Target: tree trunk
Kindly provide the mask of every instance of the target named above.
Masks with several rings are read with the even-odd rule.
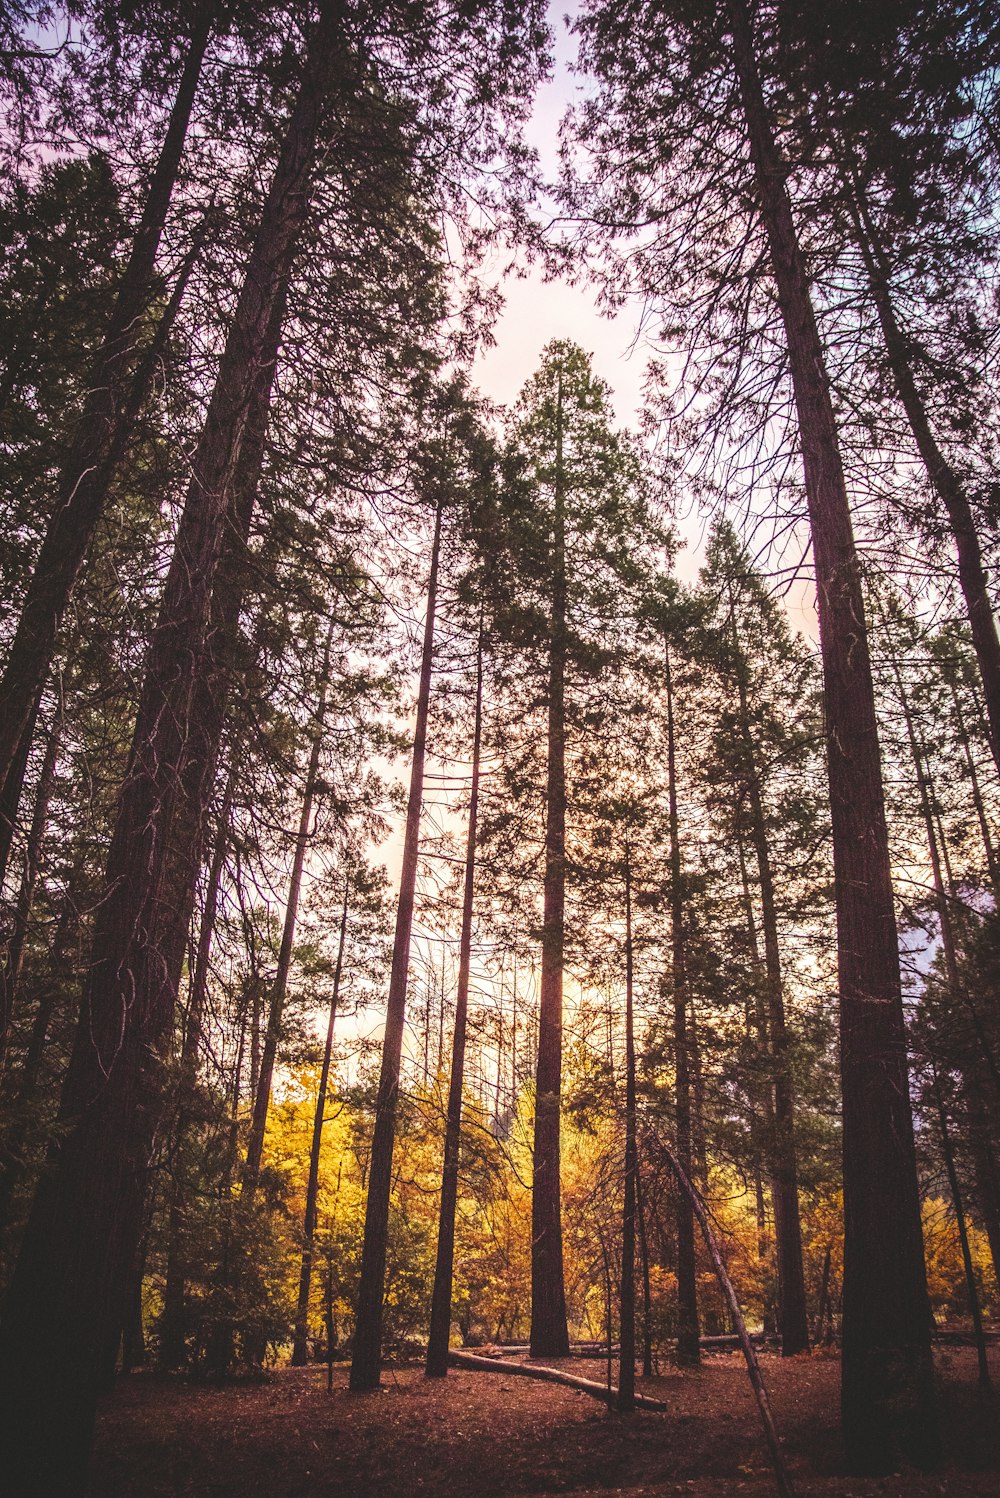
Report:
[[[325,648],[320,695],[296,838],[276,974],[271,993],[246,1156],[241,1181],[241,1200],[251,1201],[258,1185],[272,1083],[291,968],[305,857],[311,834],[312,815],[319,779],[320,760],[324,737],[324,724],[328,691],[333,624],[332,619]]]
[[[771,1062],[769,1047],[767,1008],[764,996],[768,975],[761,957],[745,852],[740,829],[734,828],[734,836],[740,869],[745,918],[755,980],[746,1019],[748,1032],[756,1034],[756,1064],[748,1090],[749,1116],[753,1169],[757,1234],[757,1254],[762,1276],[763,1326],[766,1334],[777,1329],[778,1322],[774,1291],[775,1276],[768,1230],[762,1171],[766,1144],[774,1135],[774,1100],[770,1084]],[[761,1116],[763,1115],[763,1142]]]
[[[1000,1066],[976,1003],[961,977],[959,965],[959,947],[954,924],[955,888],[942,827],[935,817],[933,783],[929,768],[924,765],[925,751],[918,738],[898,662],[893,655],[892,665],[917,781],[918,797],[931,865],[947,978],[953,997],[968,1012],[980,1049],[980,1059],[989,1070],[997,1095],[1000,1099]]]
[[[495,1124],[499,1126],[501,1114],[503,1078],[504,1052],[504,1030],[503,991],[501,985],[497,998],[497,1062],[495,1079],[493,1116]]]
[[[947,890],[941,863],[939,838],[932,809],[930,780],[923,767],[923,756],[897,660],[893,656],[892,665],[918,784],[918,796],[931,865],[947,979],[953,998],[969,1012],[983,1053],[974,1063],[975,1071],[981,1074],[984,1056],[988,1065],[993,1058],[974,1004],[962,979],[950,903],[951,879]],[[981,1100],[982,1090],[980,1085],[969,1086],[963,1070],[962,1080],[969,1113],[969,1138],[977,1184],[989,1205],[990,1201],[990,1154],[983,1154],[983,1146],[991,1152],[990,1134]],[[967,1231],[963,1213],[961,1193],[939,1079],[934,1069],[933,1086],[946,1168],[958,1222],[964,1263],[968,1255]],[[981,1318],[975,1281],[969,1260],[966,1269],[971,1309],[980,1353],[980,1383],[988,1387],[989,1375],[982,1346]],[[987,1234],[996,1273],[1000,1248],[1000,1223],[994,1215],[992,1225],[986,1213]]]
[[[184,1153],[191,1127],[190,1098],[195,1082],[213,939],[223,869],[230,836],[230,821],[236,785],[236,760],[234,756],[228,772],[209,870],[194,967],[181,1057],[177,1117],[174,1132],[174,1162],[168,1216],[167,1243],[162,1312],[159,1325],[159,1363],[168,1370],[182,1367],[186,1360],[185,1321],[185,1258],[183,1246],[188,1188],[184,1175]]]
[[[209,228],[209,214],[205,215],[176,276],[170,297],[157,323],[155,333],[132,374],[121,410],[118,415],[119,443],[105,486],[106,492],[133,428],[140,414],[155,373],[161,361],[192,270]],[[8,764],[0,797],[0,885],[5,879],[16,826],[16,818],[44,687],[44,677],[28,712],[19,742]],[[92,475],[86,474],[81,482],[89,484]],[[0,687],[0,702],[4,698]]]
[[[824,1255],[814,1332],[814,1342],[819,1343],[823,1335],[824,1324],[827,1319],[830,1301],[830,1283],[832,1263],[832,1245],[828,1243]]]
[[[31,1136],[36,1126],[34,1118],[27,1110],[36,1088],[48,1030],[58,997],[58,990],[48,985],[39,995],[30,1033],[24,1063],[18,1078],[12,1105],[8,1107],[8,1126],[0,1158],[0,1230],[7,1230],[12,1218],[12,1207],[16,1193],[25,1174]]]
[[[993,1132],[981,1103],[982,1089],[969,1085],[963,1073],[962,1089],[967,1121],[967,1139],[974,1179],[976,1204],[989,1243],[997,1296],[1000,1297],[1000,1176],[993,1141]]]
[[[325,1283],[325,1301],[324,1314],[326,1337],[326,1393],[331,1394],[333,1390],[333,1370],[335,1343],[335,1335],[333,1305],[333,1260],[332,1251],[327,1253]]]
[[[956,684],[952,679],[949,684],[959,732],[959,738],[970,783],[970,788],[985,853],[996,907],[1000,909],[1000,870],[986,812],[974,759],[972,753],[971,743]]]
[[[622,1262],[620,1292],[620,1356],[618,1409],[630,1413],[635,1407],[635,1273],[637,1176],[638,1172],[635,1044],[634,1039],[632,895],[630,851],[627,832],[625,846],[625,928],[626,992],[625,1030],[626,1054],[626,1122],[622,1232]]]
[[[581,1392],[598,1399],[613,1407],[617,1404],[618,1391],[614,1388],[609,1375],[604,1385],[560,1369],[550,1368],[534,1364],[480,1356],[465,1351],[454,1351],[449,1354],[450,1360],[456,1367],[500,1374],[505,1377],[515,1376],[559,1384]],[[634,1401],[641,1408],[663,1413],[668,1407],[664,1402],[643,1394],[637,1394]]]
[[[138,1368],[145,1366],[147,1357],[143,1312],[142,1293],[146,1255],[144,1246],[140,1251],[137,1264],[130,1278],[126,1296],[126,1306],[121,1345],[121,1372],[127,1374]]]
[[[260,1067],[261,982],[256,973],[250,980],[250,994],[249,998],[250,1014],[250,1096],[253,1101],[257,1096]]]
[[[325,649],[315,727],[303,790],[276,972],[269,999],[267,1025],[255,1072],[252,1107],[246,1154],[241,1174],[237,1215],[244,1223],[251,1212],[259,1182],[271,1092],[293,954],[305,856],[308,847],[323,739],[333,624],[332,618]],[[209,1359],[212,1372],[219,1378],[226,1378],[233,1360],[233,1323],[221,1319],[213,1330]],[[220,1278],[230,1293],[235,1291],[246,1267],[235,1247],[232,1234],[234,1219],[229,1220]],[[243,1350],[246,1361],[258,1362],[265,1351],[245,1344]],[[258,992],[255,988],[254,1029],[259,1027]]]
[[[650,1262],[647,1225],[642,1174],[637,1151],[636,1174],[636,1207],[640,1244],[643,1290],[643,1376],[650,1377],[653,1373],[652,1338],[652,1320]]]
[[[208,871],[187,1009],[181,1060],[182,1083],[192,1078],[201,1041],[212,951],[223,872],[232,832],[230,825],[234,803],[240,755],[239,746],[234,746],[228,770],[216,828],[216,836]]]
[[[208,229],[208,215],[206,215],[179,270],[168,302],[158,321],[154,335],[133,373],[119,421],[122,451],[140,414],[156,370],[160,364],[193,267]],[[0,885],[5,878],[15,831],[17,812],[23,790],[24,778],[34,736],[44,685],[37,694],[23,729],[20,742],[9,766],[0,796]]]
[[[286,270],[275,290],[269,318],[260,341],[254,374],[247,382],[241,435],[229,479],[229,511],[223,530],[200,669],[194,674],[184,768],[171,840],[166,849],[163,887],[179,891],[176,901],[166,901],[157,942],[164,957],[164,972],[176,1000],[194,907],[204,830],[217,772],[219,754],[231,693],[240,668],[239,622],[251,573],[247,545],[263,463],[271,397],[295,244],[288,245]]]
[[[757,863],[765,964],[769,1044],[773,1090],[773,1127],[771,1131],[771,1183],[777,1253],[779,1314],[783,1357],[808,1351],[809,1339],[798,1198],[793,1081],[790,1068],[784,1004],[776,899],[756,755],[750,731],[746,686],[741,670],[739,680],[741,729],[747,756],[748,784],[752,839]]]
[[[140,326],[150,298],[156,254],[178,173],[201,67],[212,26],[214,6],[197,7],[196,19],[157,165],[151,180],[128,263],[122,275],[106,335],[91,369],[88,392],[70,455],[59,478],[57,496],[0,683],[0,783],[5,785],[22,737],[29,725],[51,660],[59,624],[103,510],[114,473],[124,451],[131,426],[122,403],[123,382],[133,352],[135,329]]]
[[[990,743],[994,759],[1000,771],[1000,644],[990,599],[982,552],[969,499],[960,476],[939,447],[912,369],[907,337],[899,325],[892,299],[890,266],[880,248],[863,194],[855,182],[847,199],[896,387],[929,481],[945,511],[956,546],[960,584],[964,598],[986,702]]]
[[[944,1100],[935,1063],[931,1060],[932,1086],[938,1119],[942,1150],[958,1230],[969,1305],[977,1351],[979,1388],[990,1390],[991,1383],[978,1290],[970,1247],[961,1189],[958,1177]]]
[[[17,826],[17,815],[20,803],[44,688],[41,688],[36,695],[0,790],[0,888],[5,880]]]
[[[334,11],[325,12],[312,38],[301,87],[286,131],[192,468],[192,479],[152,641],[130,759],[108,857],[105,898],[98,909],[92,959],[84,984],[79,1025],[61,1103],[62,1132],[37,1193],[0,1332],[0,1409],[9,1468],[32,1474],[26,1494],[75,1495],[84,1491],[102,1355],[110,1330],[122,1327],[122,1288],[140,1234],[150,1152],[162,1109],[162,1057],[171,1028],[199,858],[204,801],[193,807],[185,797],[194,782],[208,792],[219,744],[207,745],[190,718],[200,682],[210,670],[210,632],[217,567],[233,518],[232,481],[247,421],[261,385],[272,380],[277,313],[282,307],[304,217],[335,32]],[[173,835],[181,826],[196,833],[174,847]],[[191,767],[192,743],[210,763]]]
[[[443,500],[439,497],[436,510],[429,580],[399,894],[376,1113],[370,1161],[364,1238],[350,1386],[356,1392],[378,1388],[380,1380],[382,1317],[396,1111],[398,1099],[412,923],[415,902],[425,755],[434,647],[434,636]]]
[[[794,1498],[794,1491],[785,1463],[778,1434],[757,1356],[747,1329],[735,1290],[726,1268],[723,1255],[713,1232],[702,1200],[679,1159],[674,1157],[666,1146],[661,1145],[677,1178],[679,1187],[689,1200],[702,1232],[742,1350],[762,1421],[780,1498]]]
[[[671,877],[670,883],[673,1007],[673,1028],[675,1055],[675,1118],[677,1155],[689,1176],[692,1170],[691,1096],[686,992],[684,910],[676,776],[676,749],[672,676],[669,647],[665,645],[665,675],[667,714],[667,736],[668,797]],[[676,1360],[682,1366],[695,1366],[700,1360],[694,1217],[690,1200],[682,1190],[676,1193],[676,1210],[678,1321]]]
[[[350,894],[350,874],[345,877],[345,885],[337,953],[321,1073],[314,1117],[304,1221],[303,1248],[291,1364],[302,1367],[307,1361],[307,1336],[314,1240],[317,1221],[319,1174],[323,1127],[331,1066],[333,1042],[343,967]]]
[[[451,1319],[455,1226],[457,1198],[469,984],[470,976],[482,732],[483,642],[481,625],[477,658],[477,677],[471,783],[454,1033],[446,1125],[436,1262],[426,1363],[427,1377],[443,1377],[447,1374]]]
[[[892,1470],[901,1453],[918,1462],[933,1461],[938,1448],[929,1316],[910,1101],[896,931],[873,687],[859,566],[822,348],[786,186],[786,170],[775,143],[759,79],[745,0],[728,0],[735,62],[761,211],[787,344],[798,417],[815,564],[824,686],[838,934],[845,1214],[842,1416],[848,1459],[853,1469],[874,1473]]]
[[[242,1092],[242,1081],[247,1045],[247,1031],[249,1027],[249,1002],[245,1000],[240,1017],[237,1050],[232,1072],[232,1086],[224,1168],[222,1174],[224,1190],[228,1194],[235,1174],[239,1137],[240,1103]]]
[[[707,1186],[708,1172],[708,1161],[705,1125],[705,1086],[696,1005],[692,994],[688,993],[686,1008],[686,1040],[692,1104],[691,1112],[692,1164],[694,1179],[703,1187]]]
[[[13,914],[13,919],[0,972],[0,1078],[5,1070],[11,1023],[41,864],[41,853],[60,744],[62,720],[59,712],[49,731],[37,786],[31,824],[26,845],[24,871]]]
[[[540,997],[533,1146],[532,1212],[532,1298],[530,1344],[532,1357],[558,1357],[568,1355],[569,1345],[564,1282],[561,1210],[561,1088],[566,796],[565,741],[566,590],[562,375],[559,369],[557,391],[551,617],[549,648],[546,823]]]
[[[436,1071],[439,1076],[442,1072],[444,1057],[446,1000],[445,993],[445,964],[442,958],[442,966],[440,1000],[438,1018],[438,1042]]]

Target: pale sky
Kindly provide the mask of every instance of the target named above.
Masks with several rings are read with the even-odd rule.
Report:
[[[598,313],[595,288],[559,280],[546,283],[540,270],[531,268],[525,278],[507,277],[502,284],[506,304],[494,330],[495,346],[482,354],[473,367],[473,382],[491,399],[507,406],[513,402],[522,386],[538,367],[545,344],[555,338],[572,339],[593,355],[594,370],[612,387],[616,419],[623,425],[634,426],[642,400],[642,385],[649,351],[641,347],[629,349],[635,335],[635,313],[628,307],[611,319]]]
[[[596,288],[583,284],[572,285],[563,280],[546,282],[540,269],[531,267],[523,278],[513,275],[500,282],[507,302],[494,330],[495,345],[480,356],[473,367],[473,380],[487,397],[508,406],[538,366],[545,346],[552,338],[571,338],[592,355],[595,370],[612,387],[616,417],[621,424],[633,426],[642,400],[642,384],[649,351],[641,347],[631,350],[637,318],[636,309],[627,307],[611,319],[598,312]],[[554,65],[552,78],[539,89],[527,134],[538,153],[543,173],[551,180],[558,174],[559,125],[568,106],[588,87],[570,71],[577,42],[568,32],[567,19],[580,7],[555,3],[549,5],[549,20],[554,33]]]
[[[612,387],[614,415],[620,424],[635,429],[643,398],[643,384],[652,349],[647,338],[637,338],[640,310],[637,303],[627,304],[610,317],[599,311],[597,287],[583,282],[573,284],[561,279],[546,281],[540,267],[526,267],[523,275],[503,274],[503,260],[496,258],[496,277],[506,302],[494,328],[494,345],[480,354],[472,369],[472,379],[485,396],[502,405],[510,405],[539,364],[544,346],[554,338],[570,338],[592,355],[594,371]],[[592,86],[571,71],[578,46],[568,25],[581,6],[550,0],[549,21],[554,33],[552,78],[539,89],[527,133],[538,154],[544,176],[553,181],[558,173],[559,130],[565,111]],[[676,526],[683,545],[675,566],[684,582],[696,581],[708,521],[707,516],[689,513],[676,516]],[[814,586],[809,576],[794,583],[783,601],[792,626],[815,643],[818,639]]]

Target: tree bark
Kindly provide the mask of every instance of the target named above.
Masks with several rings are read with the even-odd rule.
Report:
[[[162,1312],[159,1325],[159,1363],[168,1370],[182,1367],[186,1360],[185,1319],[185,1258],[183,1249],[188,1185],[184,1178],[183,1157],[191,1125],[190,1097],[195,1082],[213,939],[223,869],[230,836],[229,824],[235,794],[236,762],[235,756],[228,772],[209,869],[191,985],[181,1057],[177,1115],[174,1133],[174,1161],[169,1208]]]
[[[433,660],[443,496],[439,496],[435,515],[416,718],[399,893],[380,1076],[370,1162],[364,1238],[350,1386],[356,1392],[376,1389],[380,1382],[382,1317],[395,1124],[399,1087],[411,935],[415,901],[426,742]]]
[[[215,839],[208,871],[186,1017],[181,1059],[182,1085],[192,1077],[201,1043],[213,944],[224,868],[232,834],[231,822],[239,769],[240,747],[236,744],[233,748],[218,816]]]
[[[977,1352],[979,1388],[990,1390],[991,1383],[979,1296],[971,1253],[961,1188],[956,1167],[947,1114],[936,1066],[932,1060],[932,1087],[938,1119],[942,1152],[958,1230],[969,1306]]]
[[[652,1320],[650,1263],[646,1211],[641,1168],[637,1151],[636,1174],[636,1207],[639,1235],[642,1271],[643,1291],[643,1377],[650,1377],[653,1373],[652,1337]]]
[[[768,1142],[774,1134],[774,1101],[770,1083],[771,1064],[766,1001],[764,995],[768,975],[761,957],[745,852],[741,832],[737,827],[734,834],[739,863],[746,924],[755,979],[751,1002],[747,1006],[747,1031],[756,1034],[756,1064],[748,1090],[750,1136],[753,1155],[753,1171],[757,1233],[757,1254],[762,1276],[763,1322],[765,1332],[776,1329],[778,1324],[774,1290],[775,1273],[772,1259],[762,1173]]]
[[[986,815],[982,793],[972,751],[970,739],[955,681],[950,680],[949,684],[959,732],[959,738],[970,783],[970,789],[983,843],[995,904],[1000,909],[1000,871],[993,840]]]
[[[626,989],[625,1033],[626,1049],[626,1081],[624,1197],[622,1225],[622,1262],[620,1288],[620,1356],[618,1409],[630,1413],[635,1407],[635,1283],[636,1205],[638,1165],[635,1043],[634,1034],[632,887],[630,848],[626,832],[625,847],[625,929]]]
[[[967,1138],[975,1186],[976,1205],[989,1243],[997,1296],[1000,1295],[1000,1175],[993,1140],[993,1133],[981,1102],[982,1092],[978,1087],[970,1086],[963,1072],[962,1091],[967,1121]]]
[[[119,419],[121,445],[115,463],[119,460],[140,413],[163,355],[191,273],[209,227],[207,214],[193,237],[191,246],[178,272],[167,304],[157,323],[155,333],[132,375]],[[34,700],[15,753],[7,771],[0,797],[0,885],[5,878],[16,827],[17,812],[23,791],[24,778],[34,736],[44,687],[44,682]],[[109,473],[107,488],[114,475]]]
[[[537,1365],[484,1357],[458,1350],[449,1353],[450,1360],[456,1367],[488,1372],[495,1372],[505,1376],[521,1376],[537,1380],[556,1383],[587,1394],[612,1406],[617,1403],[618,1391],[609,1383],[601,1384],[561,1370]],[[659,1412],[664,1412],[668,1408],[664,1402],[643,1394],[635,1394],[635,1403],[641,1408]]]
[[[91,371],[88,392],[70,455],[59,479],[57,496],[0,683],[0,783],[5,785],[22,737],[29,725],[52,658],[58,628],[81,566],[87,554],[132,425],[122,401],[123,383],[134,348],[134,336],[149,303],[156,255],[179,168],[204,55],[212,27],[214,6],[199,6],[168,125],[129,258],[122,276],[106,334]]]
[[[455,1232],[471,955],[482,733],[483,640],[481,623],[477,652],[477,668],[473,749],[456,1006],[446,1124],[437,1249],[426,1364],[427,1377],[443,1377],[447,1374],[451,1321]]]
[[[126,1297],[126,1308],[121,1343],[121,1373],[126,1374],[145,1365],[147,1352],[143,1313],[142,1291],[145,1269],[146,1250],[144,1244],[140,1249],[136,1266],[130,1277]]]
[[[990,744],[997,767],[1000,771],[1000,643],[990,599],[982,551],[969,498],[960,476],[939,447],[912,368],[907,337],[900,326],[893,303],[890,268],[881,248],[862,192],[855,182],[846,199],[864,264],[896,388],[930,483],[945,511],[956,547],[960,585],[964,598],[986,703]]]
[[[131,754],[107,862],[106,895],[97,913],[92,960],[83,987],[81,1017],[61,1101],[61,1136],[37,1193],[0,1332],[0,1410],[8,1469],[31,1474],[25,1493],[72,1498],[84,1491],[103,1348],[123,1319],[122,1289],[140,1235],[150,1155],[162,1108],[162,1059],[172,1022],[200,852],[204,802],[191,809],[184,796],[191,784],[210,784],[218,747],[190,732],[197,689],[211,665],[208,654],[216,572],[233,518],[232,481],[249,414],[262,381],[273,379],[276,310],[282,307],[306,210],[335,27],[331,8],[313,33],[300,91],[288,124],[208,410],[149,655]],[[196,831],[179,850],[172,842],[180,824]],[[192,742],[207,764],[191,766]]]
[[[823,352],[786,186],[786,171],[775,142],[760,83],[746,0],[728,0],[734,58],[762,218],[788,349],[801,442],[815,565],[824,683],[838,937],[845,1213],[842,1418],[849,1465],[872,1474],[892,1469],[901,1454],[917,1462],[933,1462],[938,1446],[926,1276],[924,1263],[894,909],[873,686],[859,568]]]
[[[154,334],[132,374],[118,419],[120,447],[114,460],[115,466],[124,452],[125,446],[142,410],[156,371],[161,362],[193,268],[208,231],[210,215],[206,214],[178,271],[167,303],[157,323]],[[5,878],[16,827],[16,819],[44,688],[44,678],[28,713],[20,740],[7,769],[0,798],[0,886]],[[106,488],[110,486],[113,472],[109,472]]]
[[[533,1143],[531,1356],[556,1357],[568,1355],[569,1344],[564,1282],[561,1210],[561,1082],[565,875],[566,780],[565,757],[566,591],[563,400],[561,368],[557,374],[551,615],[549,653],[545,858],[539,1018]]]
[[[772,1189],[778,1269],[778,1293],[782,1356],[791,1356],[808,1350],[809,1338],[798,1197],[794,1094],[786,1029],[776,898],[755,747],[751,738],[746,687],[741,670],[739,680],[741,729],[747,756],[748,790],[752,839],[757,863],[765,964],[769,1044],[773,1093],[773,1124],[770,1142]]]
[[[813,1340],[818,1344],[823,1336],[824,1324],[828,1317],[830,1298],[830,1285],[832,1262],[832,1245],[828,1243],[824,1255]]]
[[[238,625],[248,578],[247,542],[263,462],[271,391],[287,290],[284,286],[275,297],[257,375],[250,389],[243,438],[233,470],[231,520],[219,563],[211,605],[211,623],[203,668],[196,682],[182,808],[177,817],[173,841],[174,871],[165,884],[184,893],[168,918],[162,940],[167,978],[176,995],[179,986],[184,942],[190,923],[197,877],[202,822],[214,779],[229,696],[238,668]],[[201,934],[185,1035],[189,1066],[193,1064],[210,955],[208,926]],[[250,981],[249,1007],[252,1012],[250,1058],[250,1094],[257,1098],[260,1067],[260,1020],[262,981],[256,971]],[[239,1132],[239,1086],[246,1027],[243,1017],[226,1156],[225,1189],[228,1194],[235,1173]],[[232,1359],[232,1327],[217,1321],[206,1354],[206,1363],[223,1377]],[[227,1202],[228,1219],[221,1273],[224,1280],[235,1271],[231,1251],[232,1206]],[[175,1277],[183,1273],[183,1265],[176,1259],[168,1267]],[[180,1239],[171,1239],[171,1246],[178,1248]]]
[[[0,790],[0,889],[6,879],[9,861],[17,827],[17,816],[22,794],[44,688],[36,694]]]
[[[62,719],[60,710],[53,722],[48,734],[37,786],[31,824],[27,839],[23,874],[0,972],[0,1078],[5,1070],[11,1024],[40,869],[42,848],[61,738]]]
[[[306,775],[295,842],[276,973],[270,994],[263,1044],[254,1071],[253,1101],[246,1153],[240,1177],[239,1197],[235,1215],[245,1224],[252,1209],[260,1177],[273,1078],[290,975],[306,851],[308,847],[323,739],[333,624],[331,619],[325,650],[315,728]],[[228,1375],[233,1359],[234,1326],[231,1321],[219,1320],[213,1330],[208,1359],[213,1374],[222,1380]],[[228,1224],[220,1278],[231,1293],[235,1291],[247,1266],[233,1244],[233,1218]],[[261,1360],[265,1349],[245,1340],[243,1348],[244,1359],[252,1364]],[[255,1029],[258,1022],[258,1009],[254,1009]]]
[[[675,1058],[675,1125],[678,1157],[688,1175],[692,1172],[691,1090],[688,1041],[684,914],[676,771],[676,746],[672,674],[669,645],[665,645],[665,675],[667,718],[667,750],[670,857],[671,954],[673,997],[673,1027]],[[680,1190],[676,1194],[676,1210],[678,1321],[676,1360],[682,1366],[695,1366],[700,1362],[699,1327],[693,1209],[686,1194]]]
[[[979,1062],[985,1064],[990,1073],[998,1098],[1000,1098],[1000,1067],[977,1004],[960,976],[959,947],[954,920],[955,902],[955,887],[943,832],[935,817],[933,783],[930,771],[924,764],[926,752],[918,737],[898,661],[892,656],[892,667],[903,715],[917,782],[918,798],[929,855],[948,984],[953,997],[968,1012],[980,1049]]]
[[[992,1147],[980,1085],[968,1083],[967,1069],[980,1076],[984,1061],[996,1071],[996,1063],[986,1039],[978,1012],[962,979],[949,895],[954,895],[950,878],[946,887],[932,805],[930,779],[923,766],[923,753],[911,712],[898,661],[893,656],[892,665],[917,781],[919,802],[931,866],[948,985],[954,999],[969,1012],[982,1053],[962,1073],[962,1086],[968,1112],[968,1134],[979,1198],[987,1203],[984,1219],[996,1274],[1000,1258],[1000,1216],[996,1212],[996,1198],[991,1202],[991,1184],[995,1192],[995,1173],[991,1173]],[[933,1089],[940,1128],[944,1158],[959,1227],[964,1261],[968,1255],[967,1232],[963,1213],[961,1193],[939,1079],[935,1067],[933,1075]],[[966,1274],[974,1326],[981,1321],[977,1292],[969,1258]],[[989,1375],[984,1350],[980,1354],[980,1383],[988,1387]],[[982,1347],[981,1323],[976,1330],[977,1347]]]
[[[319,1171],[323,1129],[331,1066],[333,1042],[343,967],[350,894],[350,874],[345,877],[344,895],[327,1029],[313,1125],[304,1220],[303,1248],[291,1364],[302,1367],[307,1361],[307,1337],[314,1240],[316,1227],[319,1187]]]
[[[693,995],[688,992],[686,1007],[686,1041],[691,1092],[692,1167],[694,1179],[703,1187],[708,1183],[708,1161],[705,1125],[705,1087],[696,1004]]]
[[[293,953],[305,858],[311,834],[311,825],[319,775],[329,678],[333,626],[331,622],[325,648],[321,688],[297,831],[276,974],[271,993],[246,1156],[241,1181],[241,1200],[252,1201],[259,1180],[269,1104]]]

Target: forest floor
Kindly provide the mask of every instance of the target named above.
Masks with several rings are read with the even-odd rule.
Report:
[[[213,1388],[141,1373],[122,1379],[101,1405],[92,1498],[495,1498],[549,1493],[584,1498],[615,1493],[637,1498],[683,1494],[699,1498],[761,1498],[775,1492],[755,1406],[740,1356],[712,1354],[696,1372],[669,1370],[638,1385],[666,1402],[669,1410],[622,1416],[571,1388],[499,1373],[452,1370],[445,1381],[427,1381],[416,1364],[386,1369],[381,1391],[363,1396],[347,1392],[347,1365],[335,1365],[333,1393],[327,1394],[325,1368],[279,1369],[266,1381]],[[886,1494],[894,1498],[980,1498],[1000,1494],[1000,1404],[984,1403],[977,1391],[974,1352],[950,1346],[937,1351],[945,1446],[945,1462],[935,1474],[905,1473],[878,1481],[845,1477],[838,1433],[838,1364],[834,1357],[764,1358],[762,1364],[799,1498]],[[600,1380],[603,1364],[566,1360],[572,1371]],[[991,1348],[991,1360],[1000,1390],[1000,1347]]]

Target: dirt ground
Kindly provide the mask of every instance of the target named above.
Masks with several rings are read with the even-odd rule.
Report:
[[[640,1412],[626,1418],[572,1389],[499,1373],[452,1371],[444,1382],[428,1382],[417,1365],[386,1369],[381,1391],[363,1396],[348,1393],[346,1365],[335,1368],[333,1393],[327,1395],[324,1368],[278,1369],[267,1382],[212,1388],[140,1374],[121,1381],[101,1409],[92,1490],[93,1498],[377,1498],[517,1498],[521,1495],[558,1494],[581,1498],[617,1493],[633,1498],[769,1494],[775,1491],[756,1412],[741,1358],[712,1355],[698,1372],[669,1371],[639,1385],[667,1402],[668,1413]],[[976,1388],[974,1355],[966,1349],[940,1349],[938,1353],[946,1460],[938,1473],[865,1480],[844,1477],[837,1427],[838,1367],[834,1358],[763,1359],[765,1375],[799,1498],[885,1494],[897,1498],[1000,1496],[1000,1402],[984,1403]],[[574,1362],[571,1370],[600,1379],[602,1364]],[[992,1349],[994,1373],[1000,1389],[1000,1348]]]

